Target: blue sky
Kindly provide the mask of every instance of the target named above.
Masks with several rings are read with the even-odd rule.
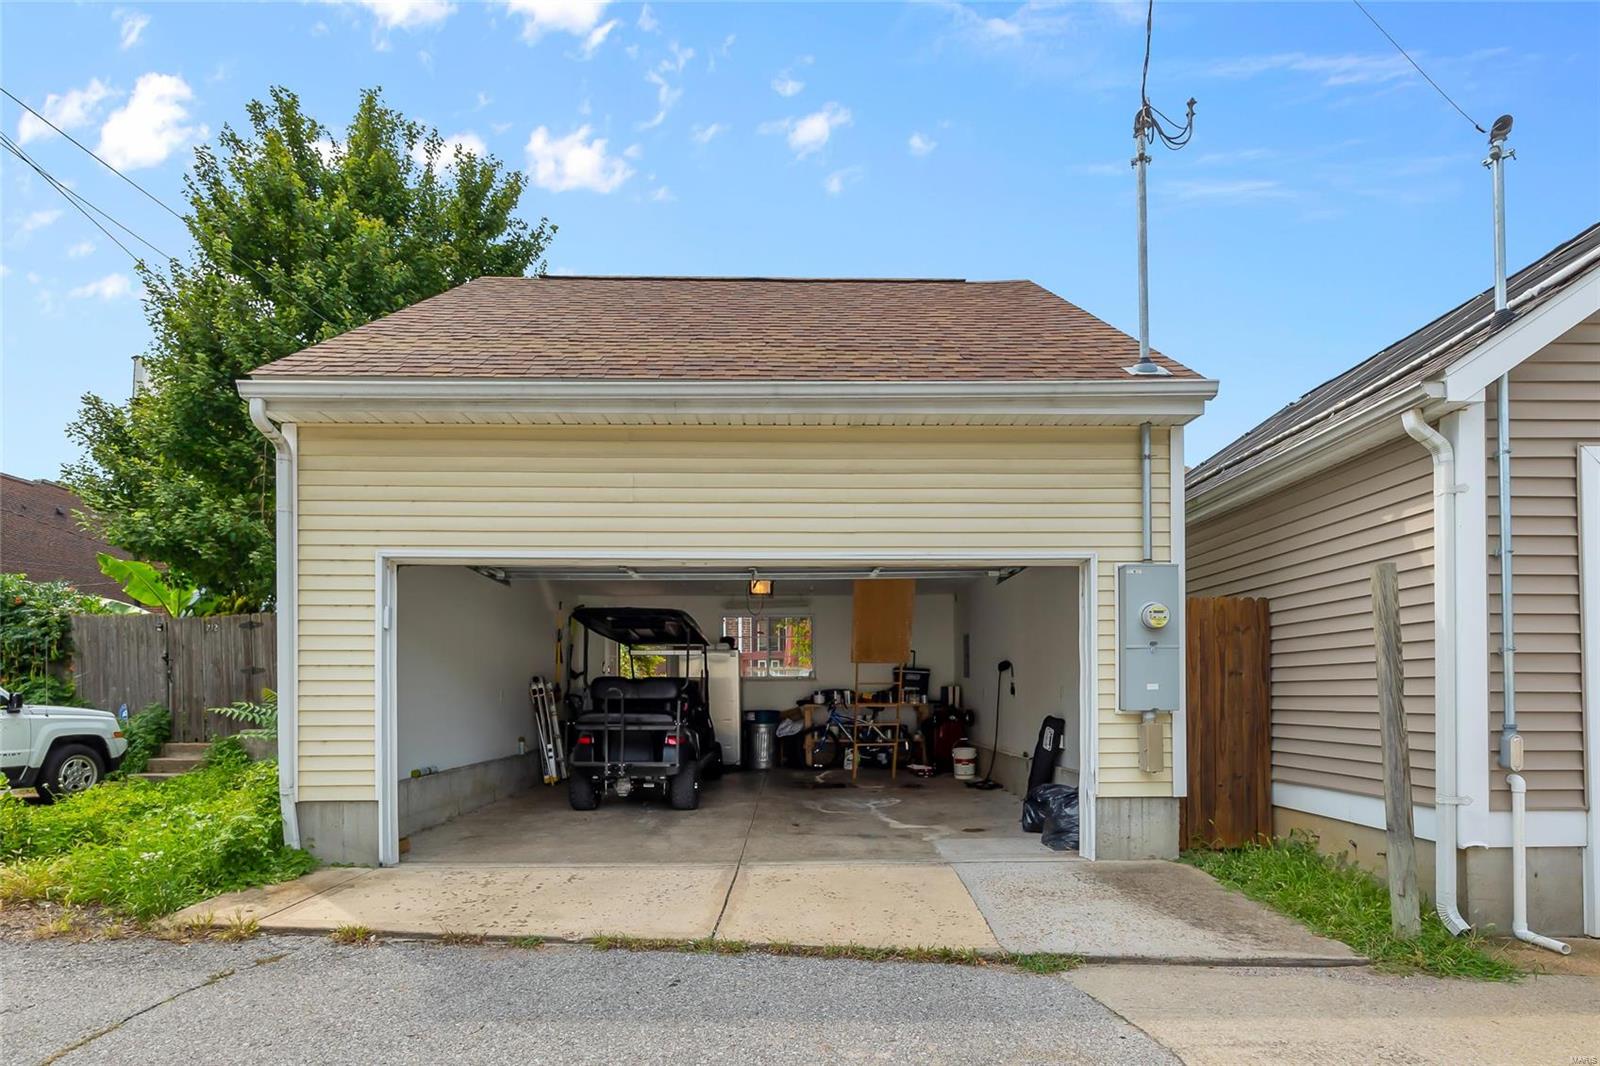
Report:
[[[574,0],[408,3],[7,4],[0,8],[0,81],[175,206],[191,151],[276,83],[292,88],[323,123],[342,128],[362,88],[381,84],[388,103],[531,174],[523,213],[559,223],[548,266],[565,272],[1030,278],[1128,331],[1136,325],[1130,130],[1143,46],[1142,4],[870,5],[599,4]],[[1151,170],[1153,340],[1159,348],[1222,381],[1222,394],[1190,434],[1190,461],[1203,457],[1280,405],[1489,284],[1491,253],[1483,138],[1430,90],[1351,3],[1194,4],[1158,3],[1151,99],[1170,114],[1198,97],[1197,135],[1185,151],[1157,151]],[[1600,77],[1594,66],[1600,4],[1378,4],[1371,10],[1480,123],[1508,110],[1518,118],[1508,179],[1510,260],[1519,266],[1600,217]],[[121,399],[148,333],[127,258],[8,155],[0,165],[3,469],[22,476],[54,476],[75,453],[63,430],[86,390]],[[0,125],[57,176],[163,249],[187,249],[181,225],[59,138],[45,135],[5,101]]]

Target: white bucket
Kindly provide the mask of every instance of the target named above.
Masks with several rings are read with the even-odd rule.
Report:
[[[977,749],[969,746],[957,746],[952,749],[952,756],[954,764],[954,777],[959,780],[972,780],[976,778],[976,769]]]

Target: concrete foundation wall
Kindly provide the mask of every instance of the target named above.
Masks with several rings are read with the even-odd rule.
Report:
[[[1175,859],[1178,855],[1178,800],[1173,797],[1102,797],[1095,801],[1096,858],[1102,860],[1137,859]]]
[[[378,813],[376,800],[360,801],[304,801],[296,804],[302,847],[323,862],[375,866],[378,861]]]
[[[1581,936],[1583,927],[1582,900],[1582,848],[1530,848],[1528,852],[1528,898],[1529,924],[1535,931],[1552,936]],[[1508,934],[1511,922],[1511,852],[1504,848],[1471,848],[1458,852],[1458,902],[1462,915],[1481,933]],[[1274,836],[1285,837],[1297,829],[1315,837],[1320,852],[1342,856],[1377,876],[1386,877],[1386,834],[1382,830],[1276,806],[1273,811]],[[1419,886],[1431,898],[1435,887],[1436,851],[1433,841],[1416,840]]]
[[[482,762],[420,777],[401,779],[398,789],[399,813],[399,833],[403,837],[526,790],[542,779],[538,756],[531,753]]]

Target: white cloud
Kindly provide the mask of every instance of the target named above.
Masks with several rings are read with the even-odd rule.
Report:
[[[147,72],[139,77],[129,100],[124,106],[112,112],[101,129],[98,153],[114,166],[124,169],[135,169],[159,164],[194,136],[205,136],[204,126],[185,125],[189,118],[188,105],[194,96],[189,86],[180,76]]]
[[[1278,181],[1257,179],[1188,181],[1173,181],[1170,186],[1180,200],[1206,200],[1230,202],[1248,202],[1292,199],[1295,195]]]
[[[642,158],[644,154],[644,149],[642,145],[638,143],[634,143],[629,145],[622,153],[625,158],[636,161]]]
[[[68,131],[88,125],[94,120],[101,104],[117,94],[110,86],[98,79],[91,79],[87,86],[60,94],[48,94],[38,110],[54,125]],[[31,113],[24,111],[17,126],[18,141],[23,144],[55,134],[49,126]]]
[[[591,58],[604,42],[607,37],[621,22],[617,19],[612,19],[595,27],[585,38],[582,48],[582,56],[586,59]]]
[[[673,106],[681,99],[683,92],[682,88],[673,86],[655,71],[648,71],[644,77],[657,87],[657,95],[658,111],[652,119],[639,125],[639,129],[652,129],[662,124]]]
[[[675,201],[676,197],[667,186],[662,185],[656,188],[650,193],[649,198],[652,202],[662,203]]]
[[[139,41],[143,32],[150,23],[150,17],[142,12],[134,11],[123,11],[119,9],[113,12],[113,17],[120,17],[119,42],[120,48],[124,50],[134,47]]]
[[[94,253],[96,246],[90,241],[85,240],[74,244],[67,248],[66,255],[70,258],[84,258]]]
[[[837,103],[829,102],[820,110],[796,119],[786,119],[765,123],[760,127],[760,131],[766,133],[783,132],[787,133],[787,142],[798,158],[803,158],[820,150],[826,146],[834,129],[852,122],[851,112]]]
[[[804,83],[785,73],[780,73],[771,83],[773,90],[781,96],[786,97],[791,97],[796,95],[804,89]]]
[[[82,299],[91,298],[103,300],[111,300],[131,296],[133,292],[133,286],[126,274],[112,273],[97,280],[70,290],[68,295],[73,298]]]
[[[355,0],[372,14],[377,25],[384,31],[399,29],[410,31],[437,25],[446,20],[456,9],[452,0]]]
[[[492,98],[486,91],[479,91],[476,95],[476,101],[473,110],[481,110],[492,104]]]
[[[706,125],[697,125],[692,128],[691,135],[692,140],[698,144],[707,144],[716,137],[729,131],[730,127],[719,122],[713,122]]]
[[[642,32],[652,33],[658,30],[660,26],[659,20],[654,15],[649,4],[645,3],[641,8],[636,25]]]
[[[17,232],[18,236],[25,236],[43,229],[53,224],[61,218],[63,213],[61,209],[45,209],[31,212],[24,217],[18,225]]]
[[[1004,17],[983,13],[960,3],[946,3],[939,5],[949,12],[955,33],[979,45],[994,48],[1019,45],[1030,39],[1060,35],[1077,28],[1078,24],[1075,13],[1062,4],[1039,0],[1031,0],[1017,8],[1011,15]]]
[[[696,54],[694,48],[684,48],[676,41],[672,41],[669,46],[671,56],[660,61],[657,68],[661,73],[681,73],[685,66]]]
[[[1357,85],[1378,85],[1412,77],[1414,72],[1405,58],[1397,54],[1363,54],[1317,55],[1296,52],[1245,57],[1213,63],[1206,69],[1210,76],[1228,78],[1248,78],[1271,72],[1290,72],[1311,74],[1321,79],[1322,86],[1331,87]]]
[[[463,131],[443,137],[441,150],[438,160],[438,166],[444,169],[452,164],[457,148],[461,148],[482,159],[488,155],[488,149],[485,141],[473,131]],[[425,144],[419,143],[412,148],[412,158],[421,165],[426,163]],[[318,148],[326,161],[330,154],[322,151],[321,142],[318,142]]]
[[[908,142],[908,150],[915,156],[921,157],[926,156],[933,152],[937,146],[937,142],[919,131],[911,133]]]
[[[326,137],[315,140],[311,145],[321,158],[325,165],[332,166],[336,161],[341,150],[339,145],[331,139]]]
[[[562,32],[586,37],[599,25],[607,0],[505,0],[505,6],[509,12],[521,16],[523,22],[522,37],[530,44],[549,32]]]
[[[591,128],[585,124],[562,138],[553,138],[546,127],[540,126],[533,131],[526,146],[528,170],[536,185],[549,191],[559,192],[581,189],[602,193],[615,192],[634,172],[624,159],[606,155],[606,138],[590,138]]]
[[[824,189],[829,195],[836,196],[840,195],[848,184],[852,184],[860,180],[864,173],[864,169],[859,166],[851,166],[830,173],[824,180],[823,185]]]

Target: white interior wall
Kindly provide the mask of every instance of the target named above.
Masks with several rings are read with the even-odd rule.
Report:
[[[965,704],[978,713],[970,735],[981,748],[988,749],[994,736],[997,665],[1001,660],[1011,659],[1015,672],[1016,697],[1009,693],[1010,675],[1005,676],[1001,692],[1002,710],[996,747],[1003,755],[1031,756],[1043,717],[1054,714],[1066,720],[1065,744],[1059,764],[1074,778],[1079,765],[1079,570],[1074,567],[1032,567],[999,584],[987,579],[971,581],[955,594],[954,652],[958,671],[964,635],[970,638],[970,676],[962,678]]]
[[[785,597],[765,610],[768,615],[809,615],[813,621],[813,660],[817,676],[810,679],[745,679],[741,686],[741,705],[746,709],[783,709],[809,697],[816,688],[849,688],[854,678],[850,655],[853,599],[848,593]],[[954,593],[941,591],[918,594],[915,598],[912,642],[918,665],[932,669],[930,683],[936,695],[938,686],[955,682]],[[585,597],[580,586],[558,585],[556,596],[566,611],[579,604],[677,607],[688,612],[713,641],[721,633],[722,615],[744,613],[743,601],[723,595],[694,594],[694,584],[685,583],[683,594]],[[863,670],[863,685],[892,681],[890,669]],[[601,642],[596,639],[592,645],[598,662]],[[581,664],[583,651],[574,652]]]
[[[532,739],[533,725],[528,695],[529,678],[553,673],[556,616],[541,587],[531,582],[504,586],[461,566],[414,566],[400,569],[397,618],[397,697],[399,774],[426,766],[444,770],[516,754],[518,736]]]

